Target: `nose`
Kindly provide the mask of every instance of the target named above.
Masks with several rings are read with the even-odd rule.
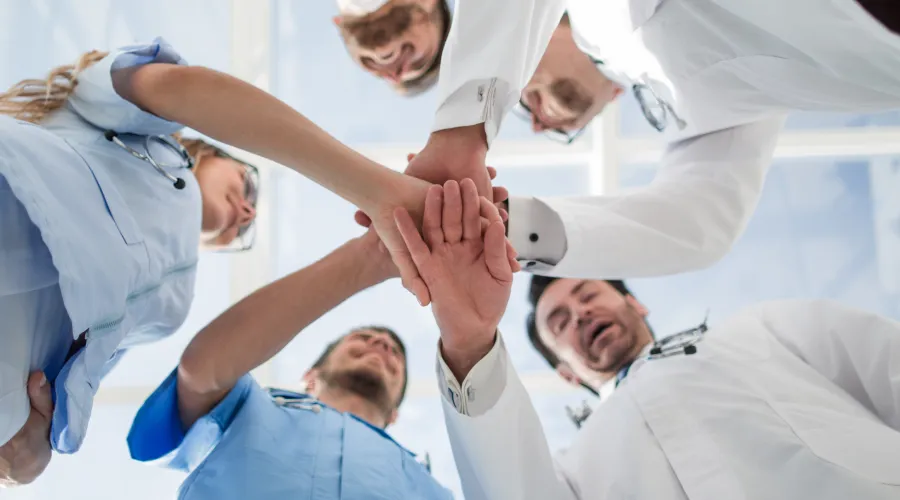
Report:
[[[589,326],[593,319],[594,312],[584,304],[580,304],[576,309],[575,313],[577,314],[577,325],[579,329]]]
[[[370,339],[370,345],[377,349],[381,350],[385,352],[390,352],[390,346],[386,339],[380,336],[375,336]]]

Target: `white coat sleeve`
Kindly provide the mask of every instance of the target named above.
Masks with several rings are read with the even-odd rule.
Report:
[[[784,119],[779,117],[697,136],[671,145],[665,153],[657,176],[647,188],[619,195],[533,199],[529,202],[509,202],[509,236],[526,271],[559,277],[614,279],[657,276],[701,269],[714,263],[726,254],[743,231],[757,204]],[[559,217],[519,217],[516,210],[525,203],[544,204]],[[527,213],[546,212],[545,208],[537,208],[521,211]],[[554,262],[553,255],[561,256]]]
[[[510,362],[500,335],[493,348],[475,367],[460,387],[439,355],[438,372],[442,395],[442,405],[451,445],[466,500],[574,500],[578,498],[558,463],[553,459],[538,416],[523,385]]]
[[[484,123],[488,145],[496,135],[503,118],[518,101],[521,91],[532,76],[565,10],[565,0],[457,0],[450,31],[442,55],[438,91],[438,104],[433,131]]]
[[[751,310],[774,336],[789,350],[813,368],[845,391],[896,431],[900,431],[900,322],[869,312],[849,307],[828,300],[788,300],[761,304]]]

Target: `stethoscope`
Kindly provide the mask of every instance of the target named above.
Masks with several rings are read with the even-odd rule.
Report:
[[[144,144],[145,154],[138,151],[129,146],[119,139],[118,133],[112,130],[105,130],[104,137],[109,141],[124,149],[133,156],[149,163],[163,176],[173,183],[174,188],[181,191],[186,185],[184,179],[173,175],[166,171],[165,168],[185,168],[189,169],[193,167],[193,160],[184,147],[180,144],[172,137],[163,135],[151,136],[146,136]],[[158,163],[152,156],[150,148],[154,142],[159,145],[164,147],[177,154],[181,157],[183,163],[177,164],[172,164]]]
[[[695,327],[669,336],[655,342],[647,355],[643,359],[647,361],[662,359],[681,354],[689,356],[697,353],[697,343],[703,340],[708,329],[707,323],[709,314],[707,310],[706,316],[701,324]],[[578,429],[590,416],[593,410],[585,399],[580,406],[566,406],[565,409],[568,417]],[[601,394],[594,388],[582,382],[581,385],[599,399]]]

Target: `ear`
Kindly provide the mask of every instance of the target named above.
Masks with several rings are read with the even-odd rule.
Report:
[[[387,427],[394,424],[396,421],[399,415],[399,413],[397,409],[395,409],[390,412],[385,422],[385,427]]]
[[[616,98],[621,95],[624,91],[624,89],[620,86],[617,85],[613,93],[613,98]]]
[[[645,317],[649,314],[649,310],[647,308],[631,295],[630,294],[625,296],[625,299],[629,305],[630,305],[642,316],[640,317]]]
[[[303,380],[306,386],[306,390],[305,391],[307,394],[314,395],[318,394],[319,388],[319,373],[318,369],[314,368],[306,372],[303,377]]]
[[[337,15],[339,16],[334,16],[332,19],[333,23],[339,28],[341,28],[343,24],[344,21],[343,16]]]

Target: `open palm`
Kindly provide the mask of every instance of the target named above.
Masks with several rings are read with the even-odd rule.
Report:
[[[449,180],[443,187],[431,186],[426,197],[422,227],[423,239],[409,215],[402,209],[396,210],[397,225],[431,297],[433,312],[445,344],[465,345],[472,336],[493,336],[508,303],[514,270],[518,270],[514,250],[507,244],[503,223],[497,208],[486,199],[479,197],[474,181],[466,179],[459,183]],[[482,224],[482,218],[488,219],[489,225]]]

